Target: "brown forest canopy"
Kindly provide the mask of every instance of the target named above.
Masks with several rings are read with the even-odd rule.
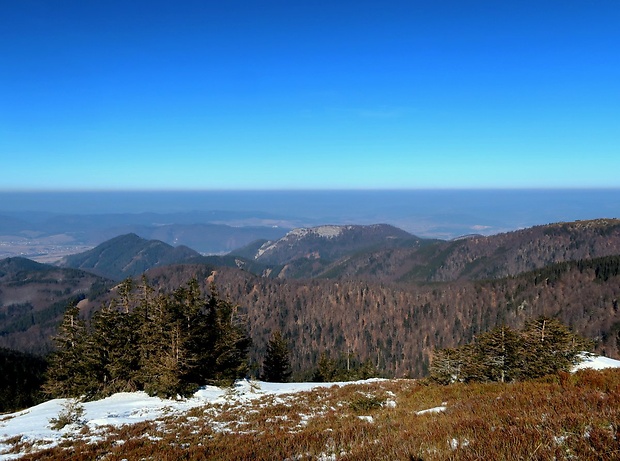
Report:
[[[526,320],[542,315],[556,317],[576,332],[596,341],[596,351],[612,357],[618,357],[618,333],[620,329],[618,302],[620,295],[619,256],[582,262],[565,263],[511,278],[489,281],[463,281],[425,285],[376,283],[351,280],[324,280],[286,281],[265,279],[232,269],[220,269],[213,275],[210,270],[199,266],[180,266],[150,271],[149,276],[153,283],[170,287],[178,286],[190,273],[205,285],[207,278],[214,279],[222,295],[240,305],[255,345],[255,354],[262,354],[271,331],[280,330],[291,346],[291,363],[295,371],[308,370],[315,366],[321,353],[345,354],[351,351],[362,360],[371,359],[385,374],[399,376],[420,376],[425,375],[434,349],[466,344],[477,334],[502,324],[520,329]]]

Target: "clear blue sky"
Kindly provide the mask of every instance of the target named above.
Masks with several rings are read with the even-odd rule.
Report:
[[[298,189],[620,187],[620,3],[616,0],[578,1],[382,1],[228,1],[5,0],[0,3],[0,190],[149,189]]]

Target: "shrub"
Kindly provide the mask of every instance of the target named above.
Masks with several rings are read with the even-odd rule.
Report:
[[[63,409],[59,412],[58,417],[49,419],[51,429],[56,430],[60,430],[69,425],[74,424],[81,424],[84,413],[84,406],[76,399],[68,399],[63,405]]]

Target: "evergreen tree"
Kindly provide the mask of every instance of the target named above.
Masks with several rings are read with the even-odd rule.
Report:
[[[289,351],[287,343],[279,331],[275,331],[272,335],[268,343],[265,358],[263,364],[263,372],[261,379],[268,382],[287,382],[292,373],[289,356]]]
[[[140,339],[139,330],[135,315],[131,312],[123,310],[119,311],[117,306],[114,302],[95,313],[91,322],[90,334],[87,339],[85,357],[89,362],[99,384],[97,391],[97,397],[103,397],[118,392],[131,392],[141,388],[138,375],[139,367],[139,347]]]
[[[521,352],[522,347],[519,334],[507,326],[500,326],[486,333],[479,335],[476,339],[475,343],[473,360],[465,368],[467,373],[478,381],[491,381],[506,382],[511,381],[520,376],[520,361],[522,357]]]
[[[210,359],[204,363],[212,362],[214,366],[211,374],[210,381],[223,384],[231,383],[236,379],[245,377],[249,370],[248,356],[251,340],[239,319],[237,312],[239,308],[228,301],[220,299],[216,292],[212,292],[208,303],[210,324],[213,329],[213,348],[209,351]]]
[[[143,321],[141,327],[140,364],[140,375],[146,392],[150,395],[156,395],[162,397],[174,397],[191,393],[190,389],[186,388],[183,376],[186,372],[188,360],[188,352],[186,346],[188,334],[183,328],[184,323],[174,299],[167,295],[160,295],[149,306],[148,315]]]
[[[505,382],[538,378],[545,375],[569,370],[580,361],[579,354],[592,348],[591,342],[573,333],[558,320],[546,317],[540,317],[527,322],[522,330],[516,331],[505,326],[499,327],[478,336],[473,343],[454,349],[446,349],[437,352],[430,368],[430,378],[436,381],[445,384],[457,381],[494,381]]]
[[[470,374],[472,370],[471,364],[468,363],[468,359],[472,356],[465,348],[446,348],[435,351],[431,365],[429,370],[430,378],[441,384],[450,384],[456,382],[460,382],[464,381],[467,375],[466,368],[469,368]]]
[[[246,376],[248,369],[248,354],[251,341],[237,315],[237,308],[229,302],[221,299],[213,286],[209,297],[206,301],[200,291],[197,281],[193,279],[185,286],[178,289],[171,295],[160,295],[150,307],[149,312],[143,325],[142,367],[146,391],[151,394],[166,396],[188,395],[195,391],[199,386],[207,383],[222,384],[232,383],[235,379]]]
[[[312,380],[315,382],[332,382],[336,380],[335,378],[337,373],[337,365],[336,361],[329,357],[329,355],[325,352],[321,353],[316,371],[314,372]]]
[[[75,303],[68,307],[65,313],[57,335],[52,339],[57,349],[50,357],[43,391],[48,395],[55,398],[88,396],[96,393],[97,383],[90,363],[85,359],[87,346],[87,334],[85,322],[79,316],[79,309]]]
[[[363,380],[373,378],[379,376],[378,370],[375,365],[371,359],[367,359],[367,360],[354,367],[353,372],[356,377],[352,379],[358,379]]]
[[[111,304],[101,309],[93,316],[89,330],[79,316],[79,311],[75,305],[68,309],[55,341],[57,350],[52,356],[46,384],[47,393],[55,397],[103,397],[118,391],[144,390],[149,394],[164,397],[186,396],[192,393],[201,385],[208,383],[231,383],[237,378],[246,376],[248,369],[248,353],[251,341],[238,316],[236,306],[219,298],[214,288],[207,301],[201,294],[197,281],[193,280],[169,294],[155,294],[144,278],[138,296],[132,281],[128,280],[120,284],[117,290],[118,296]]]
[[[313,381],[318,382],[325,382],[348,381],[366,379],[377,376],[377,372],[376,368],[370,359],[362,362],[350,351],[346,354],[341,354],[338,359],[332,359],[326,352],[322,353],[319,359],[318,365],[313,375]]]
[[[542,316],[536,319],[526,322],[525,326],[521,333],[523,345],[523,352],[521,356],[521,366],[524,379],[530,379],[561,371],[569,371],[571,367],[579,362],[579,354],[592,348],[591,342],[573,333],[557,319]]]
[[[192,279],[187,285],[176,290],[173,295],[179,313],[181,317],[186,338],[182,344],[186,352],[183,370],[183,379],[191,387],[195,388],[208,382],[213,378],[213,371],[215,365],[212,352],[215,346],[217,334],[216,327],[216,317],[215,312],[211,312],[208,301],[203,297],[200,288],[196,279]]]

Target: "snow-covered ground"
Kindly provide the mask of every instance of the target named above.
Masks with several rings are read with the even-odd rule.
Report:
[[[68,425],[59,430],[52,429],[50,421],[66,411],[73,401],[69,399],[55,399],[13,414],[0,415],[0,460],[18,459],[20,455],[4,453],[13,446],[6,441],[21,436],[21,442],[34,443],[34,449],[51,447],[56,445],[64,438],[75,436],[86,425],[89,429],[89,433],[95,436],[99,430],[105,430],[105,426],[118,426],[156,419],[166,416],[183,413],[193,408],[211,404],[237,403],[243,404],[267,395],[281,395],[307,391],[321,387],[341,386],[361,382],[335,383],[269,383],[257,381],[239,381],[231,388],[224,388],[209,386],[202,388],[189,399],[169,400],[148,396],[145,392],[120,393],[101,400],[80,404],[84,411],[79,424]],[[598,356],[588,355],[582,363],[575,367],[575,370],[586,368],[600,369],[620,366],[620,361]],[[445,405],[419,412],[420,414],[445,411]]]
[[[166,416],[183,413],[192,408],[209,404],[242,402],[247,402],[268,395],[280,395],[312,390],[321,387],[339,386],[363,382],[370,382],[374,380],[340,383],[271,383],[245,380],[237,382],[232,388],[224,388],[209,386],[200,389],[191,398],[172,400],[150,397],[145,392],[119,393],[104,399],[80,404],[84,411],[79,425],[68,425],[59,430],[52,429],[50,420],[67,411],[68,406],[75,402],[70,399],[55,399],[12,414],[0,415],[0,460],[18,459],[19,455],[5,453],[11,446],[5,441],[21,435],[22,442],[33,443],[41,449],[56,446],[63,438],[70,437],[80,431],[83,426],[87,425],[91,433],[97,434],[97,429],[106,426],[118,426],[156,419]]]
[[[598,370],[608,368],[620,368],[620,361],[602,356],[598,356],[589,354],[584,354],[584,360],[573,368],[573,371],[576,371],[580,369],[584,369],[588,368]]]

